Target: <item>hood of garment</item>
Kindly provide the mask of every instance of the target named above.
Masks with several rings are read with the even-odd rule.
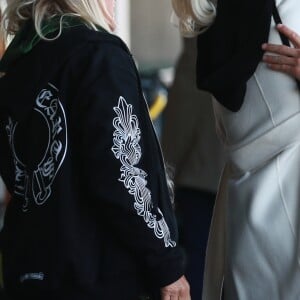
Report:
[[[37,33],[34,26],[33,22],[30,20],[24,24],[20,30],[16,35],[5,52],[4,56],[0,61],[0,72],[6,73],[9,69],[11,65],[24,55],[28,54],[41,39]],[[52,33],[57,32],[59,23],[53,20],[48,22],[42,27],[42,31],[43,35],[48,36]]]
[[[0,62],[0,92],[1,96],[0,101],[0,112],[4,111],[10,115],[16,120],[23,119],[32,108],[36,96],[38,92],[45,84],[50,76],[58,70],[66,59],[79,47],[83,46],[83,39],[86,39],[86,34],[80,32],[87,26],[78,18],[74,17],[65,17],[63,20],[57,17],[45,22],[42,27],[42,33],[48,40],[42,39],[37,33],[33,21],[27,21],[16,35],[5,52]],[[78,30],[78,34],[74,41],[74,35],[68,35],[69,29],[74,28],[76,26]],[[65,38],[54,38],[59,34]],[[42,46],[44,51],[39,51]],[[60,23],[62,26],[60,30]]]

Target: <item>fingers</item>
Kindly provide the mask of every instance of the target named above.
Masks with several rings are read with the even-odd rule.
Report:
[[[170,295],[172,296],[168,296],[165,298],[162,299],[165,300],[181,300],[185,298],[181,298],[178,296],[174,296]]]
[[[288,56],[296,58],[300,58],[300,50],[296,48],[292,48],[284,45],[268,44],[266,43],[262,45],[262,49],[268,52],[284,56]]]
[[[277,30],[285,35],[292,43],[295,47],[296,48],[300,48],[300,37],[297,33],[286,26],[282,24],[278,24],[277,26]]]
[[[184,276],[180,278],[180,279],[173,283],[161,289],[161,299],[164,300],[191,300],[190,295],[190,290],[189,285]]]
[[[300,36],[295,32],[286,26],[281,24],[277,25],[277,26],[278,31],[285,35],[291,42],[295,48],[283,45],[279,45],[271,44],[266,43],[262,45],[262,49],[270,53],[263,56],[263,61],[273,70],[283,72],[292,76],[300,80]]]
[[[286,65],[291,66],[297,66],[299,60],[293,57],[284,56],[278,55],[264,55],[263,57],[263,61],[270,64]]]
[[[162,298],[160,299],[165,300],[181,300],[186,298],[180,298],[178,294],[177,295],[168,293],[164,293],[166,294],[162,294]]]
[[[162,294],[162,300],[191,300],[189,290],[185,289],[181,289],[177,291],[163,291]]]
[[[294,77],[297,77],[296,73],[295,68],[292,68],[294,67],[288,65],[272,64],[268,64],[268,67],[273,70],[276,71],[284,72],[285,73],[290,75]]]
[[[163,295],[161,299],[164,300],[191,300],[191,298],[188,294],[188,296],[172,295],[166,295],[168,294],[164,295]]]
[[[271,52],[275,54],[286,56],[292,56],[290,57],[300,58],[300,49],[299,51],[300,45],[300,37],[297,33],[286,26],[282,24],[278,24],[277,27],[278,31],[287,37],[291,42],[294,46],[295,48],[282,45],[268,44],[266,43],[262,45],[262,49],[266,51]]]
[[[300,79],[300,59],[296,59],[296,58],[274,55],[264,55],[262,60],[266,63],[269,68],[275,71],[279,71],[290,75],[296,78],[296,79]]]

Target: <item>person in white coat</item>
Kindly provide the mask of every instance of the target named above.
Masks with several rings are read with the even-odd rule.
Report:
[[[300,2],[296,0],[245,0],[241,3],[233,0],[219,0],[216,10],[209,0],[173,0],[174,9],[180,20],[180,28],[183,33],[198,34],[197,87],[213,93],[217,129],[228,155],[217,197],[207,250],[203,296],[204,300],[220,300],[223,292],[225,300],[293,300],[300,299],[300,248],[300,137],[299,133],[300,121],[300,95],[299,90],[298,41],[293,41],[294,35],[289,36],[295,48],[290,45],[283,46],[277,23],[281,22],[296,32],[300,32]]]

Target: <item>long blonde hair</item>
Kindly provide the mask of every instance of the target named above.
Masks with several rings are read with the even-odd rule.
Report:
[[[5,38],[2,31],[2,33],[1,33],[0,31],[0,60],[4,52],[5,48]],[[4,9],[5,8],[4,4],[6,4],[2,1],[0,1],[0,22],[2,21]]]
[[[195,36],[208,27],[213,23],[216,14],[216,10],[215,6],[211,0],[172,0],[173,9],[175,13],[179,19],[179,26],[181,33],[185,36]]]
[[[32,19],[34,22],[37,33],[44,39],[46,39],[42,33],[42,24],[44,20],[57,16],[61,17],[61,25],[63,17],[67,15],[78,16],[86,23],[86,25],[95,30],[100,26],[110,32],[114,25],[113,16],[110,15],[106,6],[105,0],[7,0],[7,6],[3,13],[3,18],[1,21],[1,34],[5,36],[11,35],[15,35],[27,20]]]

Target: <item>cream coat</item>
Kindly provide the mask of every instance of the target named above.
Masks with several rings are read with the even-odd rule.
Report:
[[[253,76],[247,83],[247,91],[242,108],[237,113],[233,113],[214,102],[219,134],[227,150],[229,158],[221,181],[211,229],[207,253],[203,300],[221,300],[221,289],[224,284],[225,300],[300,300],[300,176],[300,96],[294,79],[286,75],[274,72],[261,63]],[[277,4],[283,23],[300,33],[300,0],[277,0]],[[269,41],[273,43],[282,43],[272,21]]]

